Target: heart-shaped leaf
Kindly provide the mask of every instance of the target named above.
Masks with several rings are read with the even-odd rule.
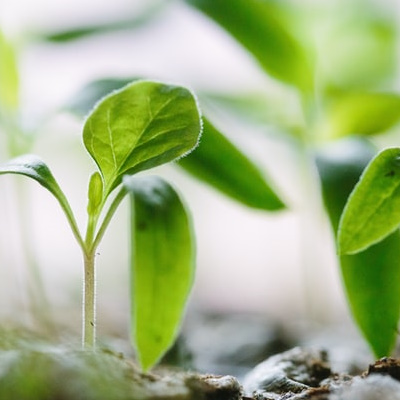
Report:
[[[88,151],[97,164],[103,177],[106,197],[121,181],[123,175],[136,173],[182,157],[196,146],[201,130],[201,122],[196,100],[190,91],[182,87],[147,81],[138,81],[127,86],[103,99],[95,108],[86,121],[83,134],[84,143]]]
[[[378,242],[398,228],[400,224],[400,148],[389,148],[381,152],[373,159],[364,172],[349,198],[344,210],[339,224],[338,235],[338,245],[340,254],[352,254],[362,250],[373,244]]]
[[[130,195],[131,205],[132,258],[131,263],[132,297],[132,328],[133,340],[137,350],[139,361],[143,369],[147,370],[152,367],[172,344],[176,337],[194,277],[195,261],[195,248],[191,223],[185,208],[177,194],[171,186],[160,178],[154,176],[138,177],[124,177],[124,186]]]

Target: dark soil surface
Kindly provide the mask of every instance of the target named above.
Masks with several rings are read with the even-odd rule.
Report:
[[[149,373],[142,373],[130,356],[99,347],[96,352],[86,352],[67,345],[51,345],[45,340],[16,332],[0,333],[0,399],[33,400],[158,400],[170,399],[186,400],[400,400],[400,361],[395,358],[385,358],[369,364],[365,360],[371,355],[347,342],[340,349],[323,335],[313,344],[297,341],[281,327],[250,316],[226,316],[208,315],[197,319],[184,328],[183,334],[159,366]],[[327,344],[321,347],[320,342]]]

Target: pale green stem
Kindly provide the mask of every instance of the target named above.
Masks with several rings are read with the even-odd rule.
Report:
[[[321,261],[318,251],[315,251],[315,232],[322,215],[321,190],[319,186],[319,177],[316,167],[312,158],[313,152],[313,147],[318,136],[315,128],[319,118],[320,96],[317,87],[312,95],[301,97],[305,125],[300,146],[300,163],[299,167],[303,184],[303,195],[305,208],[302,212],[300,223],[301,239],[301,253],[304,284],[303,283],[306,311],[312,320],[320,322],[324,320],[324,306],[318,298],[318,294],[316,288],[320,287],[318,276],[321,266],[319,265]]]
[[[301,150],[301,159],[299,167],[301,174],[304,203],[304,208],[301,213],[299,229],[301,233],[300,237],[301,245],[300,247],[301,251],[302,275],[304,280],[303,285],[303,289],[305,301],[305,308],[309,318],[314,321],[320,322],[324,320],[325,305],[318,296],[318,291],[322,284],[319,280],[321,275],[321,265],[322,261],[318,247],[316,244],[316,233],[319,229],[319,225],[322,213],[322,209],[319,184],[317,172],[310,156],[309,148],[305,145]]]
[[[96,248],[93,247],[93,239],[101,207],[98,214],[94,215],[89,215],[83,251],[84,263],[83,295],[82,324],[82,332],[83,348],[94,350],[96,339],[96,277],[95,254]]]
[[[95,252],[95,248],[92,248],[93,239],[98,217],[99,216],[89,216],[84,246],[86,247],[83,252],[84,260],[84,273],[83,288],[82,333],[83,347],[86,349],[94,349],[96,340],[96,287]]]
[[[95,233],[98,220],[103,204],[99,208],[98,214],[89,217],[85,241],[83,244],[84,248],[84,279],[83,302],[83,347],[87,349],[94,349],[96,340],[96,283],[95,258],[96,250],[118,206],[126,194],[126,190],[122,188],[112,202],[96,235]]]
[[[83,335],[82,333],[83,341],[83,347],[86,349],[94,349],[96,341],[96,287],[95,252],[84,253],[84,277],[83,300]]]

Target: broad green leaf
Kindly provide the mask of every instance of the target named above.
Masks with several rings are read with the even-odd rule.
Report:
[[[152,367],[172,344],[177,335],[187,299],[193,282],[195,266],[195,248],[191,223],[186,210],[173,188],[159,177],[149,176],[144,178],[124,177],[124,185],[130,194],[131,202],[132,258],[131,264],[132,300],[132,330],[133,338],[138,354],[139,361],[143,369],[147,370]]]
[[[374,353],[377,358],[389,356],[392,352],[398,336],[398,331],[397,327],[400,314],[400,234],[398,230],[380,242],[357,254],[341,256],[340,260],[343,279],[348,299],[353,316]]]
[[[400,121],[400,96],[395,94],[379,93],[366,93],[350,93],[337,97],[329,108],[326,124],[326,132],[329,137],[339,137],[351,134],[372,135],[384,132]]]
[[[339,258],[344,287],[352,314],[361,331],[377,358],[389,355],[393,348],[398,334],[396,329],[400,313],[400,232],[396,231],[379,243],[355,255],[343,256]],[[343,208],[347,198],[357,181],[364,168],[373,156],[374,152],[372,146],[364,140],[354,138],[344,140],[322,152],[318,153],[317,164],[321,179],[324,200],[334,232],[336,231]]]
[[[16,57],[14,49],[4,36],[0,30],[0,109],[4,107],[7,110],[14,110],[18,107],[19,99],[19,80]]]
[[[120,183],[124,174],[132,174],[176,159],[186,154],[196,146],[201,130],[201,122],[196,100],[190,91],[182,87],[147,81],[137,81],[108,96],[100,102],[89,116],[84,127],[83,138],[86,148],[97,164],[103,177],[106,196]]]
[[[270,186],[258,168],[206,119],[203,119],[203,133],[200,146],[187,157],[180,161],[179,165],[196,177],[204,181],[232,198],[239,201],[248,206],[266,210],[276,210],[283,209],[285,206]]]
[[[273,77],[286,83],[291,84],[306,90],[311,88],[311,72],[308,57],[291,28],[291,24],[282,15],[284,10],[275,2],[264,0],[232,0],[228,2],[224,0],[185,0],[191,5],[197,8],[224,28],[255,57],[263,68]]]
[[[390,148],[381,152],[373,159],[364,172],[349,198],[341,218],[338,231],[338,245],[340,254],[352,254],[367,248],[371,245],[378,242],[398,228],[400,223],[400,148]]]
[[[79,116],[86,116],[91,111],[98,101],[110,93],[123,87],[141,78],[103,78],[105,79],[100,79],[90,82],[75,94],[65,107],[68,111],[78,115]]]

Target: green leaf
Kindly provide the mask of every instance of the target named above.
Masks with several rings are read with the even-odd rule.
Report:
[[[54,177],[45,162],[35,155],[23,155],[0,165],[0,174],[14,174],[23,175],[32,178],[52,193],[60,203],[66,203],[65,195],[63,193]]]
[[[308,90],[312,86],[311,77],[310,63],[304,50],[296,38],[296,34],[292,30],[292,24],[287,18],[283,17],[284,12],[282,7],[279,7],[277,2],[256,0],[211,0],[185,0],[190,4],[198,9],[219,24],[250,52],[270,75],[286,83]]]
[[[26,176],[36,181],[52,193],[59,203],[65,214],[72,229],[73,233],[80,245],[82,245],[82,241],[73,213],[65,196],[50,170],[43,160],[42,160],[37,156],[28,154],[13,159],[4,164],[0,164],[0,175],[7,174],[14,174]]]
[[[381,240],[388,235],[398,229],[400,222],[400,148],[390,148],[379,153],[369,164],[349,198],[340,221],[338,233],[338,245],[340,254],[351,254],[360,251]]]
[[[186,154],[196,146],[201,130],[201,122],[196,100],[190,91],[182,87],[147,81],[137,81],[110,95],[100,102],[88,118],[84,127],[83,138],[86,148],[97,164],[103,177],[106,196],[120,183],[124,174],[132,174],[176,159]]]
[[[187,299],[193,282],[195,266],[195,248],[191,223],[186,210],[173,188],[159,177],[149,176],[143,178],[129,177],[124,177],[124,185],[130,194],[131,202],[132,260],[131,264],[132,284],[132,328],[133,338],[138,354],[139,361],[143,369],[147,370],[153,366],[173,343],[178,331]]]
[[[389,356],[393,350],[398,334],[397,326],[400,314],[400,232],[396,231],[380,242],[357,254],[341,256],[340,260],[343,280],[346,290],[348,299],[353,316],[374,353],[377,358]]]
[[[0,108],[4,108],[7,110],[13,110],[17,109],[19,102],[19,77],[16,58],[14,49],[10,42],[9,43],[0,30]]]
[[[285,206],[267,182],[258,168],[206,119],[203,119],[203,133],[200,146],[185,159],[180,160],[179,165],[196,177],[207,183],[234,199],[248,206],[265,210],[276,210],[283,209]]]
[[[396,231],[379,243],[355,255],[343,256],[339,258],[344,287],[352,314],[361,331],[377,358],[389,355],[395,343],[398,334],[396,329],[400,313],[400,233]],[[349,194],[357,182],[364,168],[373,156],[374,151],[370,143],[360,138],[347,138],[317,154],[317,164],[321,179],[324,202],[334,231],[336,231],[343,208]]]
[[[384,132],[400,121],[400,96],[395,94],[381,93],[366,93],[350,93],[340,96],[334,100],[333,104],[329,107],[325,131],[329,137],[339,137],[352,134],[372,135]]]

